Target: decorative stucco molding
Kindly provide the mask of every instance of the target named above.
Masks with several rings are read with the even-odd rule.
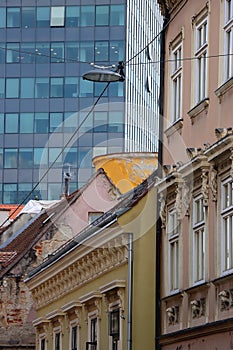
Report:
[[[205,168],[203,169],[202,170],[202,174],[201,176],[202,180],[202,184],[201,191],[203,195],[203,204],[204,206],[208,206],[209,196],[209,170]]]
[[[209,176],[209,186],[213,196],[213,201],[217,201],[217,171],[214,166],[213,164],[210,169]]]
[[[97,248],[83,257],[77,260],[70,265],[64,268],[63,270],[53,277],[49,279],[32,290],[32,293],[35,303],[37,309],[53,301],[86,283],[123,264],[127,263],[128,250],[126,241],[123,236],[120,241],[117,239],[111,242],[110,246]]]
[[[160,196],[159,200],[160,204],[160,216],[162,224],[162,228],[166,227],[166,217],[167,213],[166,202],[164,193],[161,193]]]

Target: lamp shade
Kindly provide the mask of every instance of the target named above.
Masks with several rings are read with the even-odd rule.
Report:
[[[87,80],[95,82],[111,82],[124,81],[124,76],[123,76],[117,72],[111,71],[112,70],[100,69],[94,69],[84,74],[82,77],[85,80]]]

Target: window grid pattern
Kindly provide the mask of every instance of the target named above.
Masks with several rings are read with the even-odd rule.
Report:
[[[226,55],[224,59],[225,60],[224,64],[223,79],[225,81],[232,77],[233,73],[233,1],[231,0],[225,0],[224,5],[225,5],[224,12],[224,28],[223,26],[224,34],[224,54]]]
[[[196,283],[201,281],[205,279],[205,214],[203,202],[203,197],[196,197],[193,202],[193,282]]]
[[[173,209],[168,212],[168,245],[169,267],[169,272],[168,270],[169,278],[169,286],[170,292],[178,290],[179,286],[179,265],[180,261],[179,244],[179,238],[180,224],[177,218],[177,213],[175,209]]]
[[[197,103],[201,101],[207,97],[207,65],[208,43],[208,22],[206,17],[202,22],[198,23],[195,28],[195,56],[196,60],[195,75],[195,103]]]
[[[171,88],[172,88],[171,94],[172,98],[171,107],[171,114],[172,118],[171,122],[173,123],[179,119],[181,118],[182,109],[182,55],[182,45],[180,42],[172,51],[172,60],[173,62],[172,67],[172,71],[171,76],[172,84]]]
[[[233,269],[233,183],[232,179],[227,179],[222,185],[222,210],[221,214],[222,218],[222,229],[223,237],[221,237],[222,251],[222,272],[226,272]]]

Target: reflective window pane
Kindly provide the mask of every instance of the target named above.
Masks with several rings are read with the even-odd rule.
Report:
[[[56,200],[60,198],[61,190],[62,192],[61,184],[59,183],[49,183],[48,186],[48,200]]]
[[[49,132],[62,132],[63,113],[50,113],[50,119]]]
[[[13,8],[9,7],[8,9],[7,7],[7,27],[20,27],[20,8]]]
[[[36,51],[35,49],[36,57],[36,63],[49,63],[50,61],[50,47],[49,43],[37,43],[36,46]]]
[[[35,26],[36,21],[35,14],[35,7],[22,7],[22,27],[25,28],[34,28]]]
[[[58,98],[59,97],[63,97],[63,78],[51,78],[50,83],[50,97]]]
[[[111,5],[110,8],[110,26],[123,26],[125,21],[124,16],[125,12],[124,5]]]
[[[55,7],[51,7],[51,14],[50,25],[51,27],[56,26],[64,26],[64,21],[65,7],[63,6],[59,6]]]
[[[18,98],[19,96],[19,79],[17,78],[7,78],[6,81],[6,98]]]
[[[72,168],[77,168],[77,160],[78,156],[77,152],[77,148],[69,148],[71,149],[67,149],[67,150],[64,154],[64,164],[68,164],[72,166]]]
[[[110,44],[110,62],[113,63],[117,63],[124,60],[124,46],[125,46],[123,41],[111,41]]]
[[[93,82],[88,81],[81,78],[80,81],[80,86],[79,97],[89,97],[93,96],[93,89],[94,85]]]
[[[78,113],[70,112],[66,112],[64,115],[64,132],[72,132],[77,128],[78,124]]]
[[[66,42],[65,45],[65,57],[66,61],[75,61],[79,60],[79,46],[78,42]]]
[[[108,118],[107,112],[103,112],[101,111],[99,112],[95,112],[94,115],[94,132],[107,132],[107,123],[108,121],[107,116]]]
[[[21,63],[34,63],[35,61],[35,44],[33,43],[21,43],[21,49],[20,53]]]
[[[35,97],[38,98],[48,98],[49,96],[49,78],[36,78],[35,87]]]
[[[9,204],[13,204],[18,203],[17,198],[17,185],[15,184],[5,184],[3,188],[4,192],[4,194],[3,199],[4,203]]]
[[[5,47],[5,43],[1,42],[0,45],[0,64],[6,63],[5,62],[5,50],[6,52]]]
[[[49,162],[50,166],[52,163],[54,167],[61,167],[62,165],[62,152],[61,154],[62,149],[60,148],[49,148]]]
[[[65,80],[65,96],[66,98],[70,98],[72,97],[77,98],[78,96],[78,83],[79,79],[78,77],[72,78],[74,77],[66,77]]]
[[[76,27],[80,26],[80,7],[78,6],[67,6],[66,9],[66,27]]]
[[[117,132],[123,132],[123,112],[119,111],[110,111],[109,114],[109,121],[108,132],[114,133]]]
[[[50,25],[50,7],[37,7],[37,17],[36,21],[37,23],[37,27],[49,27]]]
[[[18,114],[16,113],[10,113],[5,115],[5,132],[8,133],[18,133]]]
[[[83,27],[90,26],[94,26],[95,8],[94,6],[81,6],[81,26],[85,26]]]
[[[4,164],[4,168],[16,168],[18,167],[17,160],[17,149],[13,149],[7,148],[9,149],[5,149],[5,155]]]
[[[59,63],[64,62],[64,42],[55,42],[51,43],[50,54],[52,64],[53,63]]]
[[[92,42],[80,42],[80,54],[79,59],[80,61],[89,62],[93,62],[94,58],[94,43]]]
[[[6,26],[6,8],[1,7],[0,10],[0,28],[5,28]]]
[[[96,6],[96,26],[107,26],[109,23],[109,6]]]
[[[0,169],[4,168],[3,167],[3,150],[4,149],[0,148]]]
[[[81,168],[89,168],[91,167],[92,159],[92,149],[87,147],[79,147],[78,152],[78,167]]]
[[[8,43],[7,46],[6,59],[6,63],[19,63],[20,61],[19,43]]]
[[[2,113],[0,113],[0,134],[3,134],[4,132],[4,114]]]
[[[20,116],[19,127],[20,125],[20,133],[33,133],[34,118],[34,114],[32,113],[21,113]]]
[[[34,166],[38,167],[42,166],[43,168],[44,166],[47,167],[48,163],[48,149],[46,148],[34,148]]]
[[[108,61],[109,59],[108,51],[109,47],[109,43],[107,41],[97,42],[99,41],[95,42],[95,62],[100,61]]]
[[[21,98],[34,98],[34,84],[35,86],[34,78],[21,78]]]
[[[31,148],[20,148],[19,151],[19,168],[31,168],[33,164],[32,160],[33,158],[33,149]]]
[[[28,183],[19,183],[18,186],[18,202],[20,203],[24,201],[27,197],[27,200],[35,198],[33,193],[29,196],[30,191],[31,193],[32,188],[32,184]]]
[[[35,128],[34,132],[37,133],[48,133],[48,113],[35,113],[35,121],[34,128]]]
[[[0,78],[0,98],[4,98],[5,94],[5,79],[4,78]]]

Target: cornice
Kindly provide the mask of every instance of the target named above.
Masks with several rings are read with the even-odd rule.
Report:
[[[94,249],[88,254],[72,263],[71,265],[63,267],[57,274],[44,282],[31,289],[32,295],[35,302],[36,310],[50,303],[64,295],[69,293],[74,290],[96,278],[126,263],[127,263],[128,249],[126,242],[122,237],[121,243],[119,240],[111,241],[107,247],[99,247]]]

